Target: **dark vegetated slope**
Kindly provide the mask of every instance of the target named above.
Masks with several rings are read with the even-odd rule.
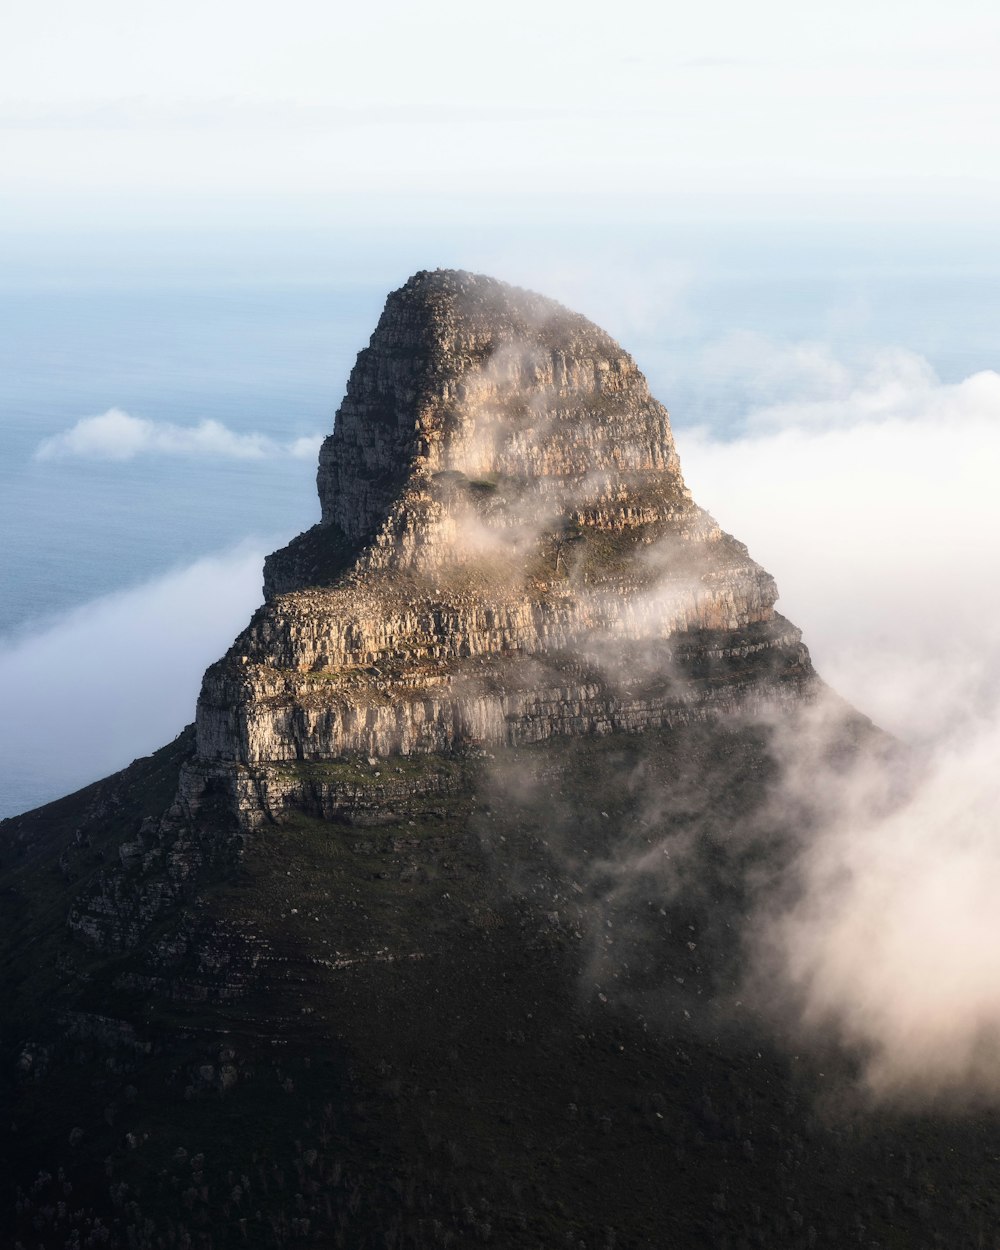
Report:
[[[1000,1132],[993,1116],[940,1121],[865,1111],[850,1096],[845,1060],[778,1047],[771,1024],[740,999],[743,917],[790,852],[789,831],[776,824],[767,797],[773,770],[766,727],[747,725],[551,743],[531,749],[400,763],[409,772],[445,770],[452,797],[427,802],[361,825],[296,815],[251,837],[238,857],[206,860],[186,894],[133,951],[82,959],[66,937],[65,916],[86,874],[66,882],[57,857],[82,823],[93,855],[115,856],[148,808],[155,777],[165,804],[183,742],[70,800],[5,826],[6,844],[44,827],[52,845],[5,858],[5,897],[21,897],[4,1011],[5,1069],[16,1085],[11,1239],[33,1248],[93,1237],[98,1217],[113,1246],[437,1246],[972,1245],[996,1223],[992,1177],[1000,1151]],[[396,764],[358,760],[300,767],[344,774],[377,797]],[[152,992],[138,988],[159,938],[161,966]],[[180,960],[161,954],[183,929],[191,940]],[[862,747],[871,733],[859,720],[852,733]]]

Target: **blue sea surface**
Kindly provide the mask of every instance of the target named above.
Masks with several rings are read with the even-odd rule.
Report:
[[[353,358],[377,317],[382,293],[274,289],[265,291],[31,291],[6,294],[0,322],[0,581],[0,637],[111,590],[122,588],[249,537],[286,538],[316,521],[314,462],[278,455],[258,460],[208,456],[139,455],[129,461],[74,457],[35,459],[41,441],[113,407],[152,421],[191,427],[209,418],[239,433],[261,433],[283,442],[328,431]]]
[[[41,442],[113,407],[154,422],[190,427],[210,418],[238,434],[259,433],[281,444],[329,433],[353,361],[377,322],[387,289],[384,278],[360,280],[356,265],[278,280],[272,269],[256,281],[249,269],[204,281],[170,282],[151,252],[148,272],[132,258],[127,281],[108,282],[85,268],[66,284],[22,272],[0,295],[0,646],[9,647],[51,625],[69,610],[252,539],[266,550],[280,545],[318,519],[314,460],[276,452],[258,460],[209,455],[149,454],[123,460],[36,457]],[[706,369],[706,350],[746,331],[781,343],[820,342],[839,360],[881,346],[902,347],[925,357],[945,382],[1000,365],[1000,286],[996,251],[977,264],[974,249],[899,248],[886,257],[873,248],[790,240],[786,250],[773,232],[767,239],[732,235],[713,250],[663,239],[662,253],[690,263],[679,296],[648,316],[625,316],[613,296],[615,274],[595,284],[580,308],[624,341],[671,412],[683,460],[685,427],[707,426],[723,439],[737,432],[755,397],[751,369]],[[0,770],[0,815],[59,793],[51,779],[33,789],[20,777],[15,795]],[[561,296],[523,260],[497,275]],[[445,262],[486,269],[475,249],[441,244],[435,254]],[[8,719],[24,713],[6,705],[1,714]],[[650,235],[650,260],[662,259]]]

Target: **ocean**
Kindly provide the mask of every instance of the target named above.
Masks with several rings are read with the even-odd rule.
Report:
[[[319,438],[329,432],[353,359],[372,331],[388,288],[406,279],[409,255],[384,257],[367,280],[342,246],[315,268],[271,263],[258,275],[248,248],[245,264],[176,279],[151,247],[147,263],[130,252],[127,278],[81,263],[63,284],[50,271],[22,266],[2,291],[0,307],[0,676],[4,693],[0,739],[0,817],[49,800],[152,749],[191,718],[200,672],[227,644],[259,599],[259,557],[316,521],[315,456]],[[723,444],[744,436],[757,412],[835,392],[850,397],[853,377],[883,348],[921,358],[944,387],[1000,365],[1000,297],[996,248],[970,239],[887,239],[884,232],[825,235],[818,226],[810,232],[752,231],[648,231],[630,249],[581,247],[553,257],[543,244],[499,249],[438,238],[432,259],[487,271],[563,299],[600,322],[630,350],[671,412],[683,464],[686,435]],[[74,426],[110,411],[122,414],[107,427]],[[215,422],[200,441],[190,432]]]

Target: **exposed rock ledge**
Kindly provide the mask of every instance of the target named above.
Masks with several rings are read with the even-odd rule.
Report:
[[[800,697],[815,679],[798,632],[773,611],[777,591],[770,576],[692,500],[682,478],[667,415],[629,355],[602,330],[557,303],[482,276],[439,270],[417,274],[390,296],[369,346],[360,353],[318,469],[322,521],[266,561],[266,603],[231,649],[205,676],[197,714],[198,771],[228,773],[240,812],[274,813],[301,794],[275,765],[340,758],[355,751],[374,756],[444,751],[467,745],[535,741],[551,736],[645,729]]]

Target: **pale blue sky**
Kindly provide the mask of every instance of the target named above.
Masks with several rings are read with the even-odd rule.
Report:
[[[557,196],[614,195],[633,209],[647,201],[694,213],[747,198],[777,212],[786,205],[832,203],[832,215],[987,218],[1000,202],[997,64],[1000,51],[1000,11],[994,3],[869,0],[818,6],[783,0],[722,0],[700,5],[513,0],[490,7],[440,0],[421,5],[252,1],[53,0],[8,7],[0,49],[0,158],[8,223],[60,226],[90,215],[119,220],[139,214],[197,225],[242,199],[246,216],[265,222],[365,215],[372,196],[401,210],[428,197],[513,195],[523,207]]]

